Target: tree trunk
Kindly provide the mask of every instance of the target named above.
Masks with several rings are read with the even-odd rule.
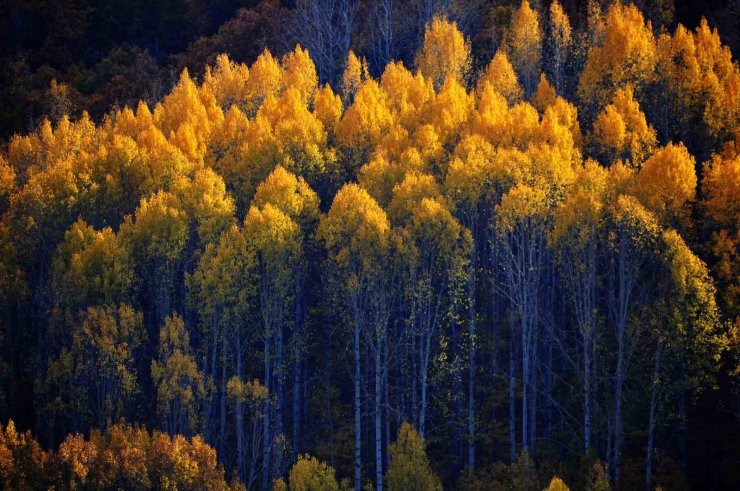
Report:
[[[651,487],[653,447],[654,439],[654,427],[657,404],[659,384],[659,376],[663,346],[659,340],[655,357],[651,388],[651,395],[649,413],[648,440],[647,439],[645,485],[646,491],[650,491]]]
[[[355,436],[355,456],[354,460],[355,474],[355,491],[361,491],[361,401],[360,378],[360,327],[356,322],[353,331],[353,345],[354,367],[354,414]]]
[[[270,337],[268,328],[264,335],[264,384],[267,392],[267,396],[264,403],[263,423],[262,476],[262,487],[263,491],[269,491],[270,482],[271,458],[271,414],[270,399],[272,396],[271,384]]]

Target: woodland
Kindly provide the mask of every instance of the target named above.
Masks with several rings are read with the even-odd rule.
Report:
[[[12,0],[0,14],[0,222],[0,489],[120,489],[309,491],[358,490],[720,490],[740,487],[740,77],[737,2],[708,2],[702,8],[671,1],[607,1],[359,0],[110,2]]]

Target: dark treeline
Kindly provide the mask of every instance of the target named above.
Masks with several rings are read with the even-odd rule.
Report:
[[[608,4],[414,2],[336,0],[285,5],[267,2],[241,10],[229,3],[136,5],[130,19],[158,10],[165,32],[182,21],[184,36],[162,35],[163,55],[151,55],[152,32],[143,28],[118,61],[94,61],[123,40],[120,32],[88,54],[85,44],[65,56],[91,64],[111,91],[95,86],[85,94],[58,64],[31,117],[47,116],[31,131],[10,137],[0,156],[0,422],[0,479],[8,489],[60,487],[311,489],[543,489],[654,489],[729,489],[739,483],[740,389],[738,385],[740,197],[740,70],[727,44],[738,32],[721,33],[704,20],[689,28],[675,22],[683,7],[667,2]],[[48,42],[38,6],[10,8],[38,30],[12,42],[31,53]],[[75,4],[73,18],[96,19],[102,12]],[[46,70],[40,57],[23,70]],[[94,29],[77,38],[94,45]]]

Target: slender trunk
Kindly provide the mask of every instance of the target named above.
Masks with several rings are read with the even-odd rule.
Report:
[[[353,331],[353,345],[354,367],[354,414],[355,436],[355,457],[354,461],[355,473],[355,491],[361,491],[361,401],[360,378],[360,327],[356,321]]]
[[[528,327],[523,319],[521,329],[522,359],[522,445],[524,451],[529,452],[529,417],[530,419],[529,406],[530,376],[530,343],[528,333]]]
[[[583,378],[584,390],[583,408],[584,416],[584,455],[588,455],[591,445],[591,407],[590,396],[591,390],[590,386],[591,370],[591,362],[590,353],[591,349],[590,342],[590,336],[584,333],[583,340],[583,350],[584,364],[583,368],[584,372]]]
[[[468,334],[470,345],[470,356],[468,366],[468,433],[467,443],[468,445],[467,454],[467,470],[472,473],[475,469],[475,389],[476,357],[476,321],[475,298],[475,260],[473,262],[468,283],[468,294],[470,302],[468,324]]]
[[[509,364],[509,432],[510,454],[510,462],[516,462],[516,428],[515,419],[516,415],[515,394],[515,363],[516,359],[515,346],[515,327],[513,315],[510,315]]]
[[[624,379],[623,370],[623,336],[620,331],[618,338],[617,366],[615,384],[614,405],[615,403],[614,414],[614,427],[612,467],[615,485],[619,480],[619,469],[621,453],[622,423],[622,396]]]
[[[382,393],[382,343],[376,343],[374,347],[375,369],[374,419],[375,455],[376,477],[376,487],[377,491],[383,491],[383,486],[382,438],[382,417],[381,408],[383,391]],[[379,338],[376,333],[376,340]]]
[[[222,344],[221,377],[220,409],[219,442],[218,446],[220,455],[225,455],[225,426],[227,413],[226,408],[226,361],[227,343],[226,336],[222,334]]]
[[[236,408],[236,423],[237,445],[237,454],[238,460],[237,464],[238,474],[241,480],[245,478],[245,466],[246,460],[244,434],[244,411],[243,402],[237,397]],[[236,362],[237,376],[240,381],[243,381],[242,372],[242,359],[241,336],[237,334],[236,345]]]
[[[293,387],[292,391],[293,395],[292,404],[292,447],[293,459],[295,460],[300,450],[300,444],[299,439],[301,422],[300,409],[301,365],[297,347],[294,347],[294,351],[295,361],[293,377]]]
[[[648,440],[647,441],[645,483],[646,491],[650,491],[651,487],[653,447],[654,441],[654,426],[657,407],[659,376],[663,346],[659,341],[655,357],[651,388],[651,395],[649,413]]]
[[[268,327],[264,335],[264,384],[267,392],[267,396],[264,403],[263,424],[263,447],[262,451],[263,455],[262,461],[262,487],[263,491],[268,491],[270,484],[271,456],[271,417],[270,398],[272,397],[271,382],[270,339]]]

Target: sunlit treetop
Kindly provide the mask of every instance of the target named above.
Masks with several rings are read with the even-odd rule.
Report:
[[[472,114],[474,107],[474,99],[455,78],[450,77],[446,79],[436,98],[429,105],[425,120],[434,127],[435,132],[439,138],[441,146],[451,142],[464,132],[464,126]]]
[[[236,104],[241,107],[245,107],[249,99],[249,95],[247,89],[247,84],[249,77],[249,71],[246,65],[233,62],[226,54],[222,54],[217,57],[215,66],[212,70],[210,66],[206,68],[202,87],[211,91],[219,105],[226,111],[231,105]]]
[[[361,168],[358,174],[358,181],[367,192],[383,206],[387,207],[391,200],[394,187],[403,180],[407,173],[420,173],[428,171],[429,167],[424,160],[422,156],[416,148],[410,147],[398,158],[388,156],[383,152],[376,152],[370,161]]]
[[[460,83],[464,83],[469,73],[471,65],[470,54],[471,50],[470,43],[458,29],[456,22],[451,22],[436,15],[425,32],[423,46],[417,55],[416,62],[417,66],[425,77],[431,79],[436,89],[441,87],[447,78],[451,78]]]
[[[544,73],[541,73],[536,92],[532,95],[531,102],[540,112],[544,112],[546,108],[556,100],[557,96],[555,89],[550,83]]]
[[[247,84],[247,92],[248,98],[247,113],[251,115],[255,112],[269,95],[276,96],[281,90],[283,86],[283,71],[279,63],[273,56],[269,50],[264,50],[250,67],[249,71],[250,75]]]
[[[501,201],[496,207],[497,218],[496,225],[498,232],[504,235],[514,233],[518,227],[529,227],[536,226],[548,217],[550,210],[550,200],[548,196],[547,189],[540,186],[531,186],[520,182],[502,197]]]
[[[341,116],[343,111],[343,105],[341,97],[334,93],[330,85],[326,84],[321,88],[316,91],[314,98],[314,105],[313,112],[316,117],[323,125],[327,131],[333,131]]]
[[[435,97],[434,89],[430,80],[425,78],[419,71],[414,75],[399,62],[391,62],[385,69],[380,79],[380,86],[388,96],[389,103],[392,109],[397,115],[399,123],[410,132],[418,126],[422,117],[422,113],[425,108]]]
[[[594,124],[592,138],[592,144],[597,154],[603,159],[607,165],[618,159],[628,161],[634,166],[639,166],[650,154],[654,149],[657,143],[656,132],[647,122],[646,118],[634,96],[633,88],[629,85],[616,91],[612,102],[599,115]]]
[[[315,66],[307,50],[304,49],[298,44],[293,51],[285,55],[282,60],[283,78],[283,83],[286,88],[294,88],[306,103],[312,100],[315,92],[318,86],[318,78]]]
[[[574,239],[579,243],[587,242],[601,225],[607,198],[607,189],[609,185],[609,171],[592,160],[587,160],[584,165],[578,171],[565,199],[557,209],[553,237],[556,241]]]
[[[688,211],[683,208],[686,203],[694,200],[696,191],[697,179],[695,169],[695,160],[683,144],[670,144],[657,150],[643,165],[636,177],[636,183],[637,193],[643,203],[658,215],[669,219],[678,217]]]
[[[481,97],[487,85],[506,99],[507,103],[512,105],[520,101],[523,97],[523,90],[516,75],[507,55],[503,50],[499,50],[488,65],[485,71],[478,79],[476,91],[479,97]]]
[[[538,12],[530,7],[529,0],[523,0],[518,8],[513,14],[510,28],[507,32],[505,40],[505,48],[513,66],[518,74],[527,96],[531,95],[537,82],[536,81],[540,68],[542,45],[542,30],[539,24]]]
[[[559,46],[566,47],[572,43],[572,29],[570,21],[560,2],[553,0],[549,9],[549,15],[551,34],[554,42]]]
[[[346,60],[341,85],[341,91],[345,104],[349,105],[352,101],[356,93],[365,81],[369,78],[367,62],[364,58],[359,58],[351,49]]]
[[[297,177],[278,165],[270,174],[257,188],[254,198],[255,205],[262,208],[269,204],[278,208],[292,219],[303,225],[313,222],[318,219],[318,213],[319,198],[302,177]]]
[[[586,103],[598,109],[604,107],[611,98],[615,90],[631,85],[635,90],[640,91],[649,82],[653,80],[657,54],[651,24],[646,23],[640,10],[633,5],[623,5],[620,1],[610,5],[603,22],[603,36],[596,40],[597,44],[589,48],[586,64],[579,80],[578,94]]]
[[[394,224],[402,225],[406,225],[421,201],[425,198],[441,198],[441,192],[433,176],[410,172],[406,174],[405,178],[393,188],[393,197],[388,207],[388,211],[389,217]]]
[[[380,258],[384,255],[389,243],[390,225],[386,214],[373,198],[357,184],[347,184],[339,190],[335,196],[328,214],[322,218],[317,234],[330,252],[330,256],[341,268],[349,268],[357,274],[357,268],[368,271],[378,268]]]
[[[374,80],[367,80],[360,88],[355,95],[353,103],[345,112],[337,128],[337,136],[341,143],[350,147],[368,148],[376,146],[387,136],[395,124],[395,120],[390,110],[386,94]]]

